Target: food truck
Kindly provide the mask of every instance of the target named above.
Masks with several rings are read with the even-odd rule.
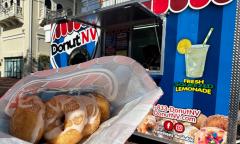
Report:
[[[51,64],[53,68],[63,67],[72,64],[77,58],[81,62],[97,57],[116,55],[122,55],[130,57],[134,59],[146,68],[152,77],[163,90],[164,94],[153,108],[151,115],[157,117],[157,120],[153,120],[155,125],[146,130],[139,129],[135,134],[145,137],[147,135],[155,140],[172,142],[191,143],[206,143],[211,142],[220,143],[224,143],[227,134],[229,143],[236,141],[236,117],[238,108],[235,90],[237,75],[236,68],[237,27],[238,15],[237,11],[240,5],[234,0],[206,0],[202,1],[194,0],[183,0],[179,1],[171,0],[152,0],[138,1],[104,0],[102,1],[70,1],[72,2],[58,1],[58,2],[73,10],[73,15],[64,15],[52,23],[51,32]],[[71,33],[72,29],[79,33],[79,37]],[[75,49],[80,53],[82,53],[82,57],[76,54]],[[199,133],[194,138],[193,133]],[[78,31],[75,27],[82,29]],[[82,42],[77,43],[78,39]],[[81,59],[85,56],[85,60]]]
[[[144,67],[144,71],[148,73],[154,80],[157,85],[162,89],[164,94],[155,103],[135,129],[133,136],[150,140],[150,143],[159,142],[169,143],[200,144],[232,144],[237,142],[237,130],[239,98],[239,43],[239,1],[235,0],[131,0],[84,0],[80,1],[76,0],[53,0],[57,3],[60,3],[64,8],[59,12],[49,12],[50,17],[46,21],[50,24],[45,26],[46,34],[46,41],[51,43],[50,52],[50,60],[53,73],[57,73],[59,69],[70,66],[70,69],[79,70],[86,68],[85,62],[93,66],[92,68],[99,67],[94,64],[103,64],[110,59],[116,60],[118,64],[126,64],[121,66],[121,73],[126,66],[134,68],[131,64],[136,62]],[[117,131],[112,133],[113,137],[119,135],[119,139],[116,138],[115,143],[122,143],[131,132],[126,130],[124,137]],[[117,70],[117,66],[113,65],[113,72],[120,74]],[[119,56],[131,57],[134,61]],[[40,77],[46,73],[34,74]],[[137,113],[131,113],[133,118]],[[125,121],[120,121],[126,125],[128,123]],[[114,56],[117,55],[116,59],[108,56]],[[10,90],[6,95],[11,94]],[[106,58],[103,62],[101,58]],[[146,82],[152,81],[146,79]],[[103,138],[101,142],[105,143]],[[82,63],[77,66],[75,64]],[[63,73],[67,71],[65,68]],[[46,78],[50,78],[49,74]],[[118,80],[122,80],[118,76]],[[61,84],[65,84],[64,80]],[[135,70],[135,75],[138,75]],[[118,99],[119,103],[122,101]]]

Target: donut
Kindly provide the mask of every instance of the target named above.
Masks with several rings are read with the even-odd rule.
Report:
[[[195,135],[195,137],[194,144],[207,144],[211,143],[218,144],[226,144],[227,138],[227,132],[219,128],[215,127],[204,127],[200,129]]]
[[[149,131],[154,129],[156,125],[156,120],[155,116],[151,115],[147,115],[139,125],[137,128],[137,131],[141,133],[147,134],[148,132]]]
[[[44,124],[45,106],[44,104],[38,96],[26,96],[19,99],[19,102],[10,120],[10,131],[9,129],[10,134],[16,137],[21,139],[32,143],[36,143],[40,140],[43,135],[44,131]]]
[[[198,128],[198,129],[202,128],[203,125],[207,119],[207,118],[208,117],[203,114],[199,114],[201,115],[197,118],[197,122],[195,124],[191,124],[194,126]]]
[[[90,93],[89,95],[93,95],[96,99],[97,104],[100,110],[101,116],[100,120],[101,122],[101,123],[107,120],[108,118],[109,120],[110,114],[110,105],[106,98],[102,95],[98,93],[92,92],[94,93]]]
[[[226,131],[228,130],[228,118],[226,116],[220,115],[212,115],[214,116],[209,116],[206,120],[203,125],[203,127],[217,127],[222,129]]]
[[[83,137],[87,137],[93,133],[97,130],[100,124],[100,120],[101,114],[95,98],[94,96],[79,96],[75,98],[79,99],[78,100],[86,106],[87,114],[87,119],[88,119],[87,123],[84,128],[83,133]]]
[[[45,124],[45,130],[44,137],[47,141],[48,143],[57,144],[74,144],[79,142],[83,137],[83,130],[85,126],[87,123],[87,111],[85,105],[79,102],[79,100],[75,97],[64,95],[58,95],[46,102]],[[65,118],[64,123],[60,122],[62,121],[60,120],[64,118]]]

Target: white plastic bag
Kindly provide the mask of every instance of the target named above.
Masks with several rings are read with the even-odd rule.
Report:
[[[141,65],[131,58],[120,56],[112,56],[108,57],[105,57],[94,59],[85,63],[60,69],[56,69],[38,72],[24,78],[16,84],[1,98],[0,103],[1,108],[0,115],[0,132],[8,133],[9,118],[13,113],[18,103],[19,97],[26,95],[38,94],[44,101],[54,96],[57,92],[66,91],[74,92],[76,90],[93,90],[102,94],[110,101],[111,107],[111,118],[102,124],[99,129],[84,142],[86,144],[120,144],[125,142],[131,135],[147,113],[148,113],[154,103],[162,96],[163,92],[155,83]],[[48,91],[48,93],[44,93],[44,91]]]

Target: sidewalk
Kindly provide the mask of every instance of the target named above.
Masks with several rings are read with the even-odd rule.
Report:
[[[0,97],[4,95],[4,93],[16,83],[19,79],[9,78],[0,78]]]

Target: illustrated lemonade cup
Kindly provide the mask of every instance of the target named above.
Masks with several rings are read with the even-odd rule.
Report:
[[[207,55],[209,47],[209,45],[206,45],[200,44],[198,45],[193,45],[188,49],[187,49],[185,54],[186,72],[186,76],[192,78],[199,78],[203,76],[205,65]]]
[[[204,72],[206,59],[209,47],[211,46],[206,44],[214,29],[215,28],[210,28],[210,29],[205,39],[204,40],[203,44],[192,45],[191,41],[188,39],[184,39],[180,40],[177,46],[177,50],[179,54],[181,54],[185,55],[186,71],[186,76],[190,78],[198,78],[202,77]]]

